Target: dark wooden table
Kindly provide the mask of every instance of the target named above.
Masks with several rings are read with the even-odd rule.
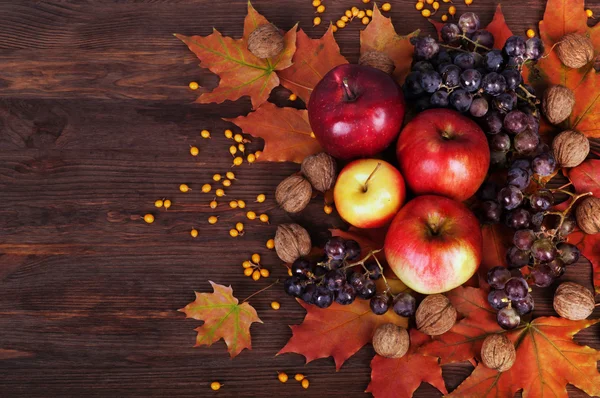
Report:
[[[208,35],[214,26],[226,35],[241,36],[246,0],[212,1],[130,1],[46,1],[2,0],[0,8],[0,397],[94,396],[210,396],[209,382],[217,379],[225,384],[219,396],[362,396],[369,380],[372,348],[364,348],[336,373],[332,359],[321,359],[305,367],[303,357],[292,354],[274,357],[292,334],[287,325],[300,323],[305,312],[277,287],[251,299],[264,323],[252,326],[253,349],[230,361],[222,341],[209,348],[192,349],[198,323],[175,311],[194,299],[193,291],[210,291],[208,280],[233,286],[236,297],[245,297],[287,273],[274,254],[263,246],[278,224],[291,218],[275,206],[272,195],[278,182],[298,169],[298,165],[260,163],[235,169],[238,178],[227,195],[251,203],[258,193],[267,193],[268,201],[251,207],[269,213],[272,225],[246,222],[247,234],[235,240],[226,233],[237,220],[243,220],[243,211],[220,207],[214,212],[199,187],[215,173],[227,171],[232,161],[222,131],[231,126],[220,119],[249,113],[249,100],[219,105],[192,104],[197,94],[186,87],[191,80],[213,88],[217,79],[199,68],[197,58],[172,33]],[[255,8],[281,28],[288,29],[296,22],[314,38],[324,33],[325,27],[312,27],[313,10],[309,0],[254,1]],[[508,1],[504,10],[512,31],[522,33],[543,16],[543,0]],[[419,28],[430,34],[434,31],[414,10],[413,1],[393,1],[392,17],[400,34]],[[342,225],[338,218],[323,216],[321,200],[315,199],[298,220],[316,235],[324,236],[328,224]],[[274,277],[256,283],[243,276],[240,263],[257,250]],[[352,62],[357,61],[359,25],[355,23],[335,34],[344,55]],[[469,363],[443,367],[448,389],[454,389],[471,371]],[[311,378],[310,390],[304,392],[295,381],[282,386],[276,379],[276,371],[302,372]],[[329,0],[324,20],[335,19],[345,9],[362,2]],[[585,261],[563,278],[590,285],[590,267]],[[600,349],[599,326],[580,333],[577,340]],[[550,292],[543,292],[536,297],[537,315],[552,314]],[[489,23],[495,3],[478,0],[470,7]],[[153,201],[164,196],[174,202],[169,212],[155,210]],[[429,385],[422,385],[416,396],[432,397],[440,394]],[[155,224],[147,225],[138,217],[150,211],[156,214]],[[201,140],[198,132],[205,127],[213,133],[212,140]],[[186,195],[178,192],[178,184],[186,182],[194,189]],[[211,213],[221,215],[218,225],[209,226],[206,220]],[[188,154],[191,143],[201,148],[197,160]],[[280,102],[288,93],[276,89],[271,100]],[[268,304],[276,298],[283,308],[277,313]],[[195,240],[188,233],[193,226],[201,231]],[[249,146],[256,151],[263,144],[257,139]],[[571,387],[572,397],[584,394]],[[456,2],[460,14],[467,8]]]

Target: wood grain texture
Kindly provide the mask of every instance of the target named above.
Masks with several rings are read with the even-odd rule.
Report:
[[[239,239],[228,238],[227,230],[244,218],[244,210],[230,210],[223,199],[215,211],[207,206],[212,197],[199,189],[215,173],[230,170],[231,160],[222,131],[233,126],[220,119],[247,114],[251,108],[248,99],[216,105],[192,104],[198,93],[189,91],[186,84],[194,79],[209,91],[219,80],[197,66],[199,61],[171,33],[208,35],[214,26],[226,35],[241,36],[247,1],[168,0],[34,1],[1,0],[0,37],[0,397],[91,396],[209,396],[209,383],[216,379],[226,384],[217,395],[234,397],[279,396],[310,396],[361,397],[368,383],[373,348],[365,347],[336,373],[331,357],[305,366],[301,355],[274,356],[292,334],[287,325],[300,323],[304,315],[302,308],[277,287],[250,299],[265,323],[252,325],[253,348],[230,360],[222,341],[209,348],[193,349],[197,321],[184,319],[176,310],[194,299],[193,291],[210,291],[208,280],[232,285],[236,296],[241,299],[287,273],[274,254],[263,247],[279,223],[292,219],[276,207],[272,197],[277,183],[298,169],[298,165],[261,163],[234,168],[237,178],[225,197],[246,200],[250,209],[270,214],[271,225],[245,220],[247,234]],[[312,27],[313,10],[308,0],[254,1],[255,8],[282,29],[289,29],[298,21],[311,37],[322,36],[326,26]],[[529,0],[503,8],[512,31],[523,32],[543,16],[543,0]],[[307,227],[318,242],[324,240],[328,225],[342,226],[340,219],[322,215],[322,198],[314,198],[306,211],[293,218]],[[414,11],[412,2],[393,1],[392,16],[399,33],[405,34],[419,28],[432,35],[433,29]],[[274,277],[254,283],[242,275],[241,262],[258,251]],[[358,59],[358,24],[335,33],[343,53],[352,63]],[[443,366],[447,387],[452,390],[471,372],[471,364]],[[306,392],[296,382],[278,383],[275,372],[306,373],[312,384]],[[590,286],[591,267],[584,261],[562,278]],[[536,293],[536,315],[552,315],[550,289]],[[600,349],[599,325],[578,334],[577,341]],[[492,1],[480,0],[469,8],[482,16],[483,23],[490,21],[495,7]],[[328,1],[324,20],[334,19],[355,2]],[[156,211],[153,201],[165,197],[174,201],[170,211]],[[429,385],[422,385],[416,397],[436,397],[440,394]],[[270,96],[273,102],[283,103],[288,93],[280,88]],[[139,217],[148,212],[155,213],[156,223],[147,226]],[[202,140],[198,133],[203,127],[213,131],[212,140]],[[212,214],[220,215],[219,224],[209,227],[205,219]],[[188,155],[191,144],[201,147],[198,159]],[[268,200],[261,204],[252,202],[257,194],[266,192]],[[176,189],[183,181],[193,188],[185,195]],[[272,299],[282,303],[279,313],[269,308]],[[197,240],[188,235],[192,226],[201,230]],[[247,147],[254,151],[263,146],[257,139]],[[586,396],[576,389],[569,387],[571,397]],[[459,13],[466,7],[458,3]]]

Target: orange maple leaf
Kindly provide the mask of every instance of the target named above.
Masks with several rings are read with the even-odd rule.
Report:
[[[307,111],[288,107],[280,108],[273,104],[267,102],[255,111],[247,115],[231,119],[227,118],[222,119],[235,124],[247,133],[265,139],[265,147],[259,159],[261,161],[289,161],[299,163],[306,157],[322,151],[321,147],[317,140],[311,137],[312,130],[309,123]]]
[[[376,315],[371,311],[368,300],[358,299],[349,305],[342,305],[335,303],[330,308],[322,309],[315,306],[306,304],[300,300],[297,301],[308,311],[301,325],[291,326],[292,336],[284,347],[279,351],[278,355],[291,352],[305,356],[307,363],[318,358],[333,357],[336,365],[336,369],[340,369],[343,363],[367,343],[371,342],[375,329],[382,324],[391,323],[407,328],[407,318],[398,317],[392,310],[383,315]]]
[[[313,89],[326,73],[336,66],[348,63],[345,57],[340,54],[340,49],[334,38],[331,25],[326,33],[319,39],[310,39],[302,29],[298,31],[296,44],[297,48],[293,58],[293,65],[277,72],[282,85],[292,91],[308,105],[309,99]]]
[[[393,74],[395,78],[399,83],[403,83],[406,76],[410,71],[414,47],[410,42],[410,38],[418,35],[420,31],[417,30],[405,36],[398,36],[390,18],[384,17],[375,5],[373,12],[372,20],[366,28],[360,32],[360,51],[361,55],[369,51],[378,51],[387,55],[394,63],[395,68]]]
[[[551,85],[561,84],[573,90],[575,97],[575,106],[569,118],[559,126],[551,126],[547,123],[543,123],[540,127],[540,132],[557,132],[567,129],[577,130],[589,137],[600,137],[600,87],[600,76],[593,67],[593,62],[579,69],[571,69],[563,65],[557,55],[556,51],[551,51],[552,47],[567,33],[577,33],[588,36],[592,41],[596,53],[600,51],[600,25],[588,29],[587,18],[584,8],[584,0],[549,0],[546,5],[546,9],[543,20],[539,24],[540,37],[545,45],[546,55],[532,68],[525,75],[529,83],[534,85],[538,94],[542,94],[545,88]]]
[[[257,322],[262,323],[253,307],[245,301],[240,305],[237,298],[233,297],[233,292],[231,286],[227,287],[209,281],[213,288],[214,293],[201,293],[195,292],[196,299],[178,311],[186,313],[186,317],[204,321],[203,325],[195,329],[197,333],[196,343],[195,347],[205,345],[209,346],[222,338],[227,345],[231,358],[235,357],[245,348],[251,349],[251,342],[250,327],[252,323]]]
[[[396,359],[383,357],[376,355],[371,362],[371,381],[366,391],[371,393],[377,398],[382,398],[407,397],[412,396],[422,382],[427,382],[439,390],[444,394],[448,394],[442,376],[442,370],[436,357],[422,355],[418,350],[421,345],[430,340],[430,337],[414,329],[410,329],[410,348],[408,352],[405,356]]]
[[[196,102],[203,103],[221,103],[228,99],[234,101],[244,96],[250,96],[253,108],[257,108],[267,100],[272,89],[279,85],[279,79],[276,72],[292,66],[292,57],[296,49],[296,36],[297,24],[284,35],[284,49],[275,57],[267,59],[260,59],[248,51],[247,44],[248,37],[257,27],[268,24],[268,20],[254,9],[250,2],[248,2],[248,13],[245,19],[243,37],[239,39],[234,39],[222,35],[215,28],[211,35],[204,37],[175,34],[176,37],[183,41],[200,60],[202,65],[220,77],[219,86],[209,93],[202,93]]]

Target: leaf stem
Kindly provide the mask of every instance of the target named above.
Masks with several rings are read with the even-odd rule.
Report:
[[[241,302],[243,303],[245,302],[254,296],[267,290],[280,282],[278,278],[276,281],[266,287],[261,289],[247,297]]]

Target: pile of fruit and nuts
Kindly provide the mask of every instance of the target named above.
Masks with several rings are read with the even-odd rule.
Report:
[[[497,322],[503,329],[514,329],[534,308],[531,289],[547,287],[581,256],[578,248],[565,241],[576,225],[588,235],[600,230],[600,199],[586,194],[570,194],[569,205],[563,212],[554,209],[556,194],[569,192],[544,187],[560,167],[577,167],[589,154],[589,142],[583,134],[569,130],[556,136],[550,146],[539,139],[540,118],[556,126],[570,116],[575,101],[571,89],[561,86],[550,87],[540,96],[523,81],[522,67],[541,58],[546,50],[539,38],[509,37],[502,49],[493,49],[494,35],[480,27],[479,17],[470,11],[441,29],[440,42],[430,37],[413,37],[414,58],[411,70],[401,88],[390,75],[392,62],[382,53],[371,52],[356,65],[343,64],[328,72],[313,90],[307,110],[312,130],[325,152],[304,159],[300,173],[287,178],[277,187],[276,200],[285,211],[293,214],[305,209],[315,190],[321,192],[333,191],[333,201],[340,216],[352,226],[362,229],[388,227],[383,249],[363,253],[358,242],[333,236],[326,242],[322,257],[310,257],[312,246],[308,232],[298,224],[279,225],[274,244],[280,259],[291,265],[289,278],[283,283],[286,293],[323,309],[335,303],[346,305],[357,299],[368,300],[374,314],[384,314],[390,309],[402,317],[413,317],[417,329],[431,336],[447,332],[456,322],[457,313],[444,293],[465,283],[476,273],[482,258],[482,239],[480,223],[503,223],[514,230],[513,246],[506,253],[508,267],[497,265],[487,275],[488,303],[497,313]],[[594,309],[593,293],[574,283],[562,283],[555,292],[554,307],[559,315],[568,319],[586,319]],[[567,68],[580,68],[593,60],[593,46],[587,37],[571,33],[561,39],[554,50]],[[377,330],[372,342],[379,355],[396,358],[405,355],[410,344],[408,331],[388,323]],[[511,367],[515,360],[514,346],[504,335],[489,335],[482,347],[482,360],[486,366],[503,371]],[[387,281],[388,269],[409,288],[394,295]],[[397,167],[378,155],[396,140]],[[415,105],[417,115],[403,126],[407,102]],[[338,160],[346,165],[337,173]]]

